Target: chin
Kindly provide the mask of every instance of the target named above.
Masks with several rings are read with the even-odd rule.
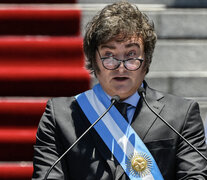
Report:
[[[124,88],[122,87],[123,88],[117,87],[109,89],[106,91],[110,96],[112,96],[116,95],[120,96],[121,100],[122,100],[126,99],[134,93],[130,91],[132,90],[127,87]]]
[[[124,91],[120,91],[122,90],[117,91],[119,96],[120,96],[121,100],[122,100],[126,99],[132,95],[137,91],[135,90],[134,92],[131,88],[129,91],[129,88],[126,92],[126,90]]]
[[[120,96],[120,100],[124,100],[128,98],[130,95],[128,94],[117,94]]]

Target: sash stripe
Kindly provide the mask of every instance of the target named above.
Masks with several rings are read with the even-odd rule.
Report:
[[[105,143],[110,150],[114,155],[130,179],[151,180],[157,179],[162,180],[163,178],[152,156],[142,141],[133,129],[126,121],[116,108],[113,106],[110,110],[94,127]],[[79,104],[89,120],[92,124],[106,109],[111,104],[109,99],[104,92],[99,84],[94,86],[93,90],[86,91],[85,93],[79,94],[76,98]],[[135,176],[129,169],[127,163],[132,155],[137,153],[142,154],[147,154],[148,157],[150,157],[152,163],[151,172],[146,175],[142,177]]]

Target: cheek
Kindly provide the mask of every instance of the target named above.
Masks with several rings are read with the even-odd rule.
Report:
[[[143,71],[135,74],[133,79],[135,84],[139,85],[144,79],[145,75],[145,72]]]
[[[100,83],[106,83],[109,78],[108,77],[108,73],[104,70],[106,69],[102,69],[100,66],[100,70],[97,74],[97,79],[98,79]]]

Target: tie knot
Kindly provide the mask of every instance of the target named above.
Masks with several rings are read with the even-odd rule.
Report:
[[[130,104],[122,102],[123,103],[116,103],[115,107],[116,105],[116,107],[119,111],[124,117],[127,121],[128,120],[127,115],[127,109],[130,105]]]
[[[124,110],[122,109],[126,110],[129,105],[128,103],[120,102],[122,103],[117,103],[116,105],[118,109],[121,109]]]

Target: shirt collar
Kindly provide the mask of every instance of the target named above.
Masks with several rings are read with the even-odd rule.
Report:
[[[136,91],[133,95],[124,100],[123,102],[130,104],[131,106],[136,107],[140,98],[140,97],[137,91]]]
[[[136,107],[139,101],[140,97],[137,91],[135,93],[123,101],[124,102],[130,104],[131,106]],[[104,91],[109,98],[110,100],[111,98],[111,96],[110,96]],[[142,88],[143,86],[143,82],[141,86]]]

